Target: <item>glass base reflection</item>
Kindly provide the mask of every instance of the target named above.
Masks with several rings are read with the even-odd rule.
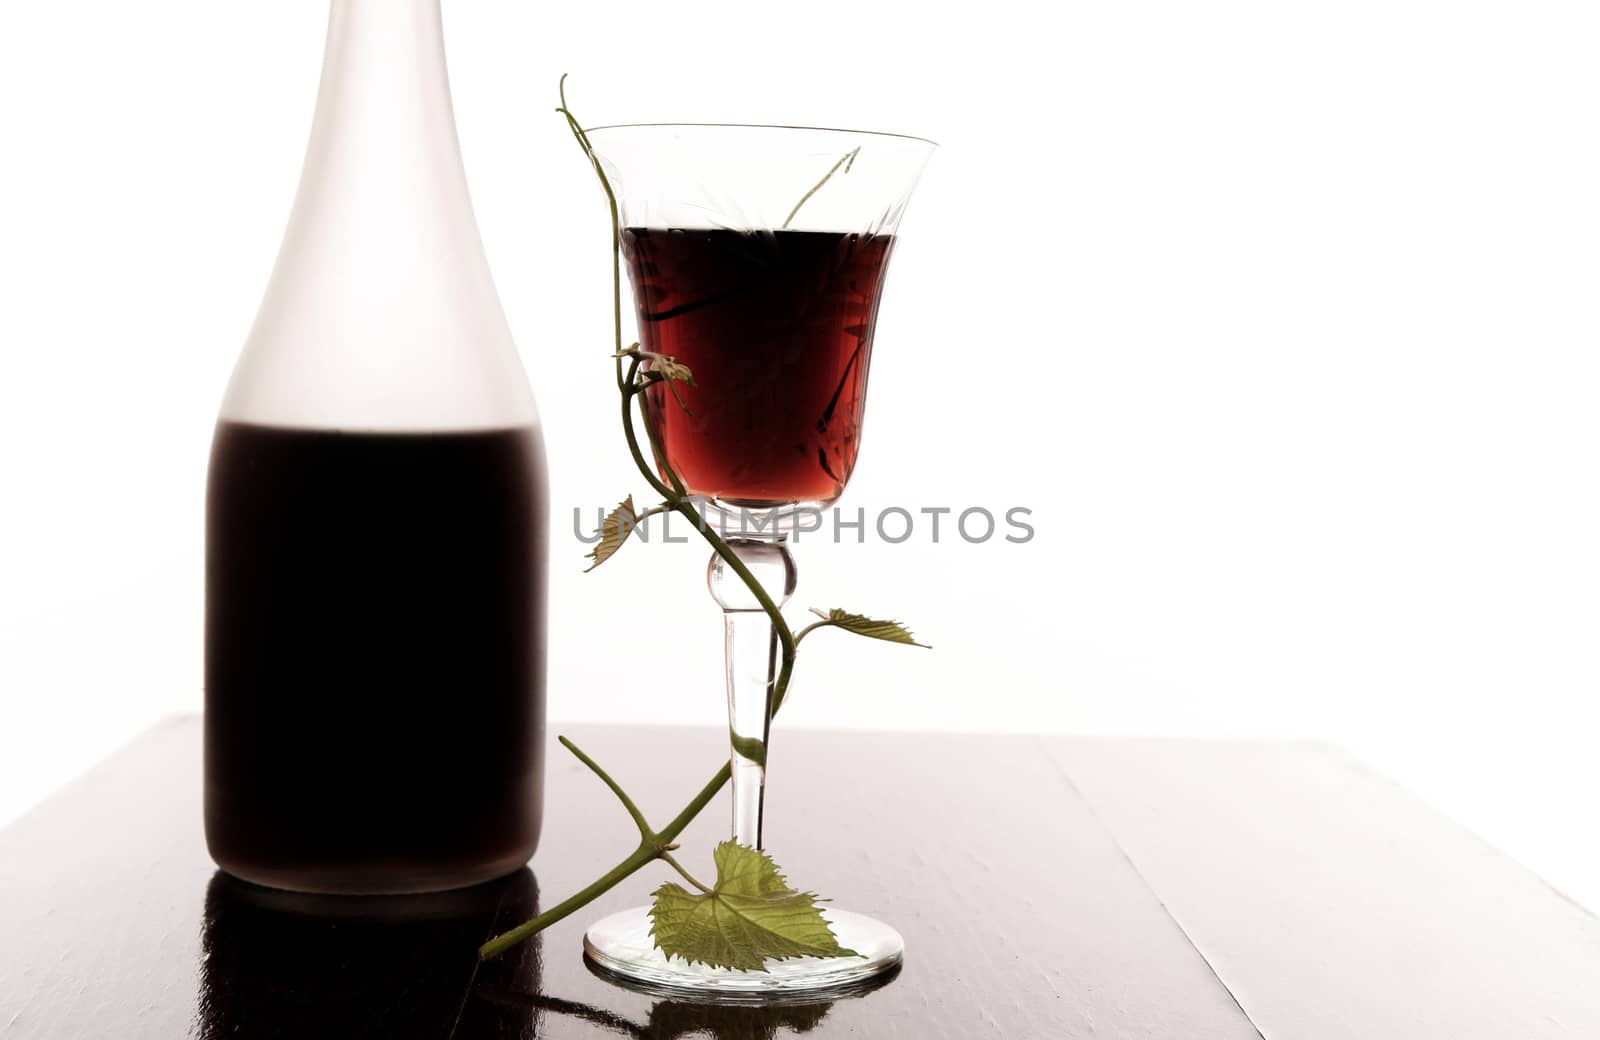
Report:
[[[870,917],[830,907],[822,910],[842,946],[856,951],[861,956],[840,958],[797,958],[769,961],[765,972],[716,968],[665,955],[653,945],[648,907],[636,907],[604,918],[591,926],[584,938],[585,957],[600,974],[635,989],[659,995],[693,995],[696,999],[733,1003],[802,1003],[852,995],[886,981],[903,961],[904,941],[895,929]]]

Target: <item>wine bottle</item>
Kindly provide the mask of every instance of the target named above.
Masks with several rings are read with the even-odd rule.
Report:
[[[534,400],[489,273],[460,158],[444,56],[439,0],[332,0],[320,90],[298,193],[265,298],[226,391],[213,443],[207,491],[205,690],[205,823],[210,854],[223,869],[250,882],[302,891],[386,893],[447,889],[479,882],[522,867],[538,843],[542,797],[547,503],[543,442]]]

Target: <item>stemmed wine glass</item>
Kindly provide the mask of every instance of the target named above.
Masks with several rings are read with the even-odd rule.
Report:
[[[704,501],[705,515],[780,608],[793,591],[797,572],[787,543],[799,517],[817,514],[841,495],[857,460],[876,317],[898,223],[934,143],[910,136],[817,128],[707,124],[650,124],[590,128],[587,137],[618,198],[621,245],[635,294],[641,348],[689,366],[694,383],[656,382],[647,390],[652,439],[688,493]],[[623,911],[591,926],[584,941],[589,958],[608,971],[651,986],[734,993],[807,992],[857,984],[900,963],[904,942],[893,928],[867,917],[829,907],[824,911],[840,944],[859,957],[769,960],[766,972],[733,971],[668,958],[653,946],[646,908]],[[767,744],[779,647],[770,620],[746,585],[713,553],[707,583],[725,615],[734,841],[761,848]]]

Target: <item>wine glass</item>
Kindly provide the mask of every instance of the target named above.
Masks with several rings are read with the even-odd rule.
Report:
[[[796,573],[788,542],[799,517],[817,514],[841,495],[857,460],[877,312],[898,223],[934,143],[910,136],[818,128],[709,124],[648,124],[590,128],[587,137],[618,198],[621,246],[634,290],[641,348],[689,367],[693,382],[657,381],[647,390],[652,441],[688,493],[704,501],[706,516],[780,608],[794,590]],[[589,928],[584,947],[596,965],[627,978],[661,987],[750,995],[820,991],[851,985],[893,968],[902,959],[903,941],[895,929],[862,915],[825,907],[839,944],[857,957],[771,960],[764,973],[715,968],[667,957],[654,947],[643,907],[608,917]],[[707,572],[710,592],[725,612],[734,841],[761,849],[767,745],[779,651],[776,635],[762,606],[724,560],[714,553]]]

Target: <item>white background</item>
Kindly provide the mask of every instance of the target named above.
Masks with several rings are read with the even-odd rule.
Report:
[[[703,549],[634,545],[586,577],[571,516],[640,489],[619,441],[608,366],[608,257],[603,203],[553,108],[561,71],[584,121],[719,120],[858,126],[922,134],[942,141],[903,227],[879,329],[866,443],[845,507],[1030,506],[1038,536],[1028,545],[952,541],[801,546],[797,603],[901,616],[937,648],[929,654],[826,634],[807,644],[787,725],[1320,738],[1338,741],[1590,905],[1600,905],[1600,850],[1592,824],[1600,588],[1597,389],[1600,280],[1599,16],[1592,4],[1447,2],[1076,4],[987,3],[977,12],[835,0],[799,5],[451,1],[445,24],[462,147],[490,260],[540,401],[551,453],[554,523],[550,713],[556,718],[715,722],[720,710],[719,620],[702,587]],[[0,5],[0,821],[14,816],[164,713],[199,709],[203,482],[212,419],[269,273],[293,194],[318,82],[324,5],[161,1]]]

